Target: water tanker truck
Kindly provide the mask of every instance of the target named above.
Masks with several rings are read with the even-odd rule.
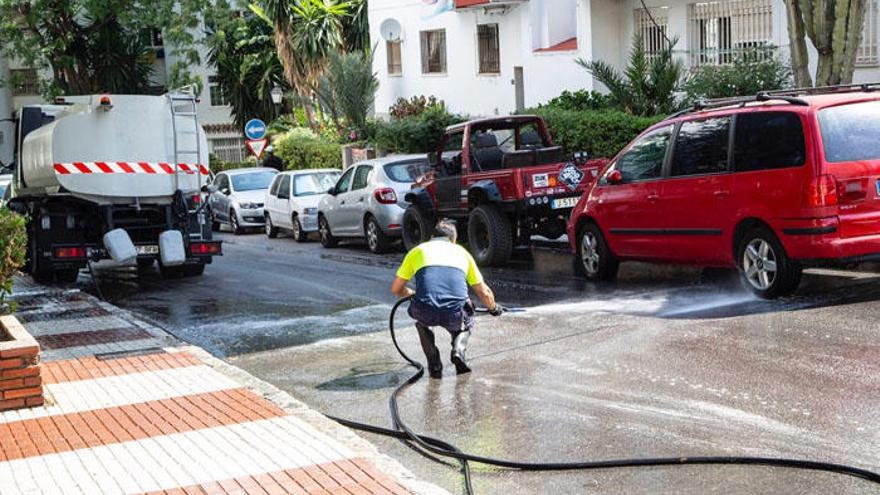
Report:
[[[201,194],[208,180],[208,152],[206,136],[198,121],[195,96],[187,91],[159,96],[133,95],[102,95],[67,97],[48,105],[25,106],[16,113],[15,159],[12,184],[8,196],[10,208],[28,216],[28,262],[25,269],[38,281],[43,283],[75,281],[79,271],[90,261],[112,259],[116,264],[145,267],[157,262],[164,277],[200,276],[213,256],[221,254],[221,243],[213,240]]]

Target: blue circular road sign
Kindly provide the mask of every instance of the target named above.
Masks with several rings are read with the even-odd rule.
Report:
[[[250,119],[245,125],[244,131],[247,138],[251,140],[258,140],[263,138],[266,134],[267,129],[265,124],[262,120],[258,119]]]

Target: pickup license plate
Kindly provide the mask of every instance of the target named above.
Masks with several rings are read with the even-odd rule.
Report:
[[[577,204],[579,197],[569,197],[567,198],[563,198],[553,199],[551,205],[551,209],[572,208]]]
[[[159,249],[158,245],[136,245],[136,251],[138,255],[151,255],[159,253]]]

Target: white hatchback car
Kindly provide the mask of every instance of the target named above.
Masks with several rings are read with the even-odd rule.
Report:
[[[318,231],[317,216],[317,207],[322,195],[335,184],[341,174],[341,169],[308,169],[282,172],[276,176],[266,194],[264,203],[265,229],[268,237],[275,238],[281,229],[289,230],[297,242],[305,241],[309,233]]]

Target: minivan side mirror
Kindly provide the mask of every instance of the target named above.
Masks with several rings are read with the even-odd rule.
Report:
[[[606,177],[607,182],[612,185],[622,184],[623,178],[622,173],[618,170],[612,170]]]

